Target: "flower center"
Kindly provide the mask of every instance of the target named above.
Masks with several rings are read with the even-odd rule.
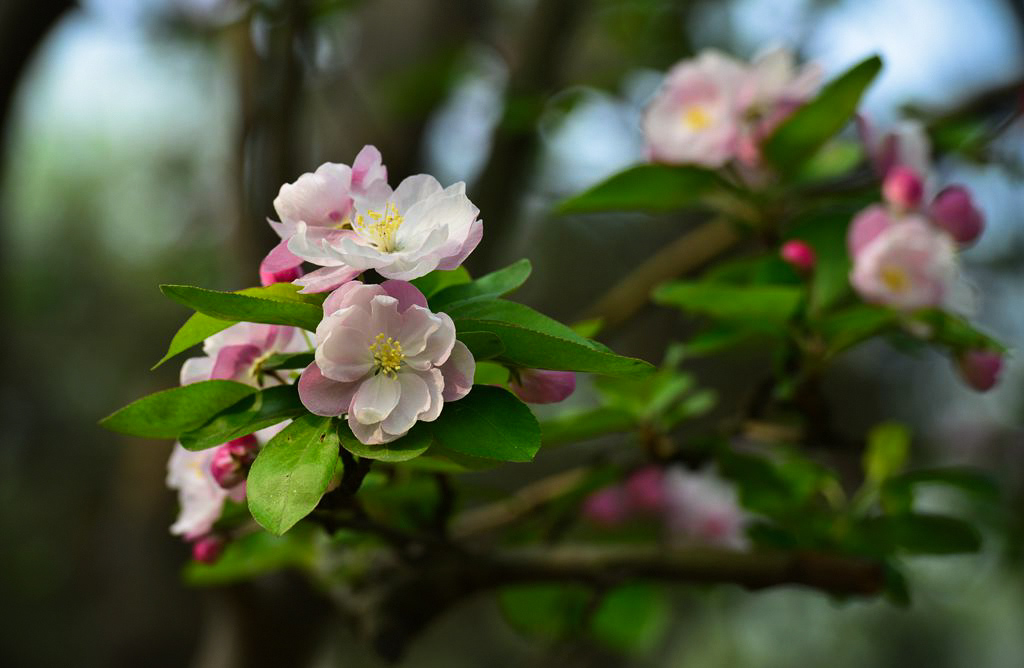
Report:
[[[375,338],[375,342],[369,346],[369,350],[373,357],[375,374],[382,374],[393,376],[398,372],[405,357],[400,342],[391,337],[385,337],[385,333],[380,333]]]
[[[399,213],[396,206],[393,202],[389,202],[382,212],[367,209],[365,218],[362,214],[357,214],[352,224],[353,228],[362,236],[372,242],[380,250],[386,252],[392,252],[396,250],[395,237],[397,230],[405,220]]]
[[[701,131],[705,129],[710,125],[712,120],[710,115],[706,112],[704,108],[699,106],[691,106],[683,113],[682,118],[683,123],[692,131]]]
[[[910,282],[906,273],[901,267],[882,267],[880,274],[881,281],[893,292],[898,293],[905,292],[909,287]]]

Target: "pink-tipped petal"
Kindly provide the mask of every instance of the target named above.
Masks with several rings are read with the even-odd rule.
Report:
[[[456,340],[446,362],[439,368],[444,382],[442,396],[445,402],[454,401],[462,398],[468,394],[472,388],[475,371],[475,360],[468,348],[460,341]]]
[[[459,249],[455,254],[441,259],[437,268],[443,270],[451,270],[459,267],[478,245],[482,239],[483,233],[483,221],[478,219],[473,222],[470,228],[469,233],[465,240]]]
[[[358,383],[345,383],[333,381],[323,376],[317,365],[313,363],[303,371],[298,382],[298,388],[300,399],[305,407],[313,414],[323,416],[338,416],[348,412],[351,403],[355,392],[358,388]]]
[[[848,250],[851,257],[856,257],[860,251],[889,227],[892,222],[890,215],[882,205],[871,205],[856,215],[852,222],[848,231],[847,242]]]
[[[294,281],[296,285],[302,286],[300,294],[307,294],[327,292],[333,290],[357,277],[363,271],[344,266],[327,267],[313,271]]]
[[[393,297],[398,300],[398,308],[400,313],[404,312],[411,306],[415,305],[424,308],[428,306],[426,298],[413,284],[406,281],[394,280],[387,280],[379,284],[385,293]]]
[[[288,248],[288,244],[287,240],[282,240],[266,255],[260,265],[260,272],[276,273],[289,270],[301,265],[303,260],[291,252]]]
[[[244,377],[248,369],[262,353],[261,348],[255,345],[231,345],[221,348],[216,357],[210,377],[211,380],[230,380]]]

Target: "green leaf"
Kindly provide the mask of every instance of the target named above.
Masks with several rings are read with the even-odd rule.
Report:
[[[650,372],[653,367],[645,361],[616,355],[600,344],[581,337],[571,329],[521,304],[502,300],[482,299],[462,302],[453,306],[449,313],[454,319],[461,339],[462,332],[489,332],[498,336],[505,348],[500,359],[515,365],[531,368],[588,372],[610,375],[642,375]]]
[[[499,605],[505,619],[512,627],[521,633],[548,641],[565,639],[583,630],[589,605],[592,595],[584,586],[576,584],[532,584],[506,587],[498,593]]]
[[[246,490],[249,508],[254,520],[276,536],[284,533],[314,509],[330,483],[338,460],[339,444],[337,433],[330,418],[306,415],[295,420],[269,442],[258,455],[249,473]]]
[[[637,420],[631,412],[618,408],[603,407],[584,411],[562,414],[541,424],[542,440],[546,447],[571,442],[585,441],[609,434],[627,432],[637,427]]]
[[[535,417],[528,407],[506,390],[487,386],[475,386],[467,396],[457,401],[446,403],[439,418],[431,424],[434,437],[440,446],[449,451],[473,457],[514,462],[530,462],[540,447],[540,428]]]
[[[856,211],[844,210],[809,215],[792,226],[786,236],[790,239],[798,239],[812,246],[816,259],[815,269],[811,277],[810,307],[814,311],[821,311],[839,303],[850,295],[852,291],[849,279],[851,263],[847,248],[847,231],[851,220]]]
[[[833,356],[884,331],[898,322],[898,315],[890,310],[868,305],[857,305],[834,313],[819,321],[816,326],[825,340],[829,357]]]
[[[410,281],[428,300],[442,290],[450,286],[458,285],[468,283],[472,280],[468,270],[461,266],[453,270],[436,270],[424,276],[414,279]]]
[[[228,380],[211,380],[191,384],[154,393],[133,402],[100,421],[100,425],[113,431],[131,435],[157,439],[173,439],[186,432],[199,427],[222,410],[234,404],[243,398],[257,392],[257,388]]]
[[[937,485],[958,490],[980,501],[988,503],[999,502],[1002,497],[1000,489],[991,474],[981,470],[966,468],[943,468],[941,469],[926,469],[911,471],[889,478],[884,485],[888,489],[902,489],[913,490],[922,485]]]
[[[653,300],[658,304],[677,307],[684,311],[711,316],[718,319],[744,321],[758,326],[783,324],[795,315],[803,298],[803,291],[800,287],[768,285],[742,286],[677,281],[661,285],[654,291]]]
[[[193,561],[189,563],[184,572],[184,580],[191,586],[217,586],[251,579],[255,577],[289,568],[307,568],[312,566],[315,554],[312,532],[293,531],[284,536],[277,536],[261,531],[257,531],[230,542],[216,563],[208,564]]]
[[[314,331],[323,317],[322,307],[306,302],[264,297],[259,297],[227,292],[220,292],[192,286],[174,285],[161,285],[160,289],[169,298],[208,316],[234,322],[248,322],[294,326]]]
[[[582,193],[567,199],[558,206],[557,211],[562,214],[610,211],[635,211],[668,212],[700,205],[705,197],[721,186],[721,181],[715,172],[697,167],[648,164],[629,168],[612,176]]]
[[[903,425],[893,422],[887,422],[875,426],[871,431],[868,438],[868,445],[864,454],[863,463],[866,479],[872,483],[879,484],[888,478],[900,472],[905,465],[909,454],[910,440],[909,430]]]
[[[494,333],[482,331],[460,331],[457,338],[465,344],[472,354],[475,360],[480,361],[496,357],[502,354],[505,349],[501,339]]]
[[[310,352],[297,352],[295,353],[275,353],[264,359],[259,366],[259,371],[270,371],[280,369],[303,369],[314,361],[314,353]]]
[[[234,321],[217,318],[201,313],[196,313],[189,318],[174,336],[165,355],[151,369],[155,369],[171,358],[195,345],[202,343],[205,339],[233,325]],[[291,284],[280,283],[264,287],[257,287],[240,290],[236,294],[282,301],[294,301],[316,305],[322,305],[325,295],[304,295],[297,292],[299,288]]]
[[[506,267],[485,275],[471,282],[447,287],[441,290],[430,299],[430,306],[433,311],[444,311],[446,306],[456,302],[474,298],[496,298],[510,293],[522,286],[531,274],[532,268],[530,261],[526,259],[522,259]]]
[[[432,433],[429,423],[419,422],[404,436],[389,443],[373,445],[366,445],[359,441],[353,434],[347,423],[343,420],[339,420],[337,429],[341,444],[348,451],[360,457],[387,462],[398,462],[405,461],[418,457],[426,451],[432,443]]]
[[[866,548],[876,554],[887,555],[896,552],[921,555],[928,554],[940,555],[976,552],[981,546],[980,533],[970,524],[957,518],[931,514],[901,514],[872,517],[861,521],[857,527],[857,536]]]
[[[182,434],[180,438],[182,446],[189,450],[200,450],[216,446],[306,413],[298,395],[297,387],[293,385],[282,385],[268,388],[246,397],[220,412],[200,427]]]
[[[856,111],[862,96],[882,68],[882,60],[877,56],[871,56],[826,85],[818,96],[795,112],[779,126],[763,145],[762,150],[767,159],[784,171],[792,173],[799,170],[804,162],[847,124]]]
[[[917,318],[930,326],[932,330],[931,339],[948,347],[955,352],[978,349],[993,350],[1006,353],[1006,347],[996,340],[973,327],[969,322],[959,316],[936,310],[919,313]]]
[[[619,587],[609,592],[604,598],[591,619],[591,631],[599,641],[615,650],[628,653],[641,654],[653,650],[669,628],[670,607],[662,589],[647,583],[640,583]]]

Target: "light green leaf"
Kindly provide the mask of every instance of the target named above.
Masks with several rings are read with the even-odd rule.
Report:
[[[684,311],[711,316],[718,319],[744,321],[751,324],[753,329],[767,325],[777,326],[786,322],[795,316],[803,298],[803,290],[797,286],[762,285],[742,286],[697,282],[676,281],[664,284],[654,291],[653,300],[658,304],[677,307]]]
[[[470,393],[462,399],[446,403],[439,418],[431,424],[435,440],[445,450],[473,457],[512,462],[530,462],[540,447],[540,428],[535,417],[528,407],[506,390],[487,386],[474,386]]]
[[[389,443],[371,445],[363,444],[353,434],[347,423],[343,420],[338,420],[338,435],[344,448],[357,456],[386,462],[399,462],[409,460],[417,457],[424,453],[430,446],[432,442],[432,435],[429,423],[419,422],[404,436]]]
[[[157,439],[173,439],[186,432],[199,427],[222,410],[258,391],[253,387],[228,380],[211,380],[191,384],[154,393],[133,402],[100,421],[100,425],[113,431],[131,435]]]
[[[431,309],[435,311],[446,311],[446,306],[463,300],[483,297],[488,298],[496,298],[510,293],[522,286],[530,275],[532,268],[530,261],[526,259],[522,259],[504,268],[485,275],[471,282],[447,287],[441,290],[429,300]]]
[[[189,563],[184,572],[184,580],[192,586],[217,586],[251,579],[258,576],[279,571],[286,568],[307,568],[311,566],[315,555],[312,532],[293,531],[284,536],[277,536],[261,531],[257,531],[230,542],[216,563],[208,564],[193,561]]]
[[[458,285],[468,283],[472,280],[468,271],[465,267],[461,266],[453,270],[436,270],[424,276],[409,281],[429,300],[433,296],[442,290],[450,286]]]
[[[764,144],[762,150],[767,159],[784,171],[792,173],[798,171],[811,156],[846,125],[856,112],[862,96],[882,68],[882,60],[877,56],[871,56],[826,85],[817,97],[799,109],[777,128]]]
[[[558,206],[557,211],[562,214],[610,211],[634,211],[667,212],[701,205],[704,198],[720,187],[722,182],[715,172],[697,167],[648,164],[629,168],[612,176],[582,193],[567,199]]]
[[[180,438],[182,446],[189,450],[200,450],[216,446],[307,413],[301,402],[295,385],[281,385],[269,388],[248,396],[220,412],[199,428],[183,433]]]
[[[868,438],[868,445],[864,454],[863,465],[867,480],[877,485],[894,475],[902,471],[909,455],[910,441],[910,432],[904,425],[893,422],[887,422],[875,426],[871,431]]]
[[[647,583],[638,583],[615,588],[604,597],[591,620],[591,631],[600,642],[618,651],[636,654],[646,653],[654,649],[669,628],[670,606],[662,589]]]
[[[330,418],[306,415],[295,420],[269,442],[259,453],[249,473],[246,490],[249,508],[254,520],[276,536],[284,533],[313,510],[326,490],[334,473],[339,451],[338,436]]]
[[[161,285],[161,290],[167,297],[188,307],[212,317],[235,322],[248,322],[294,326],[314,331],[322,318],[322,307],[306,302],[251,296],[237,293],[221,292],[192,286],[174,285]]]

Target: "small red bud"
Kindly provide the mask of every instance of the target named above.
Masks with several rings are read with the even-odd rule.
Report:
[[[972,350],[962,353],[956,360],[958,369],[966,384],[977,391],[986,392],[997,384],[1004,365],[1004,358],[999,352],[988,350]]]
[[[810,273],[814,269],[816,262],[816,256],[813,249],[806,242],[799,240],[792,240],[783,244],[780,250],[780,255],[782,259],[802,273]]]
[[[226,443],[218,447],[211,458],[210,471],[212,476],[220,486],[226,489],[234,488],[245,480],[249,469],[258,452],[258,443],[253,435],[249,435]]]
[[[883,182],[882,191],[884,197],[889,204],[901,211],[909,211],[917,208],[921,202],[924,190],[922,180],[915,170],[903,165],[896,165],[889,170]]]
[[[216,562],[219,558],[225,546],[225,542],[223,538],[215,534],[206,534],[196,539],[192,544],[192,555],[195,560],[202,563],[211,564]]]
[[[931,217],[937,225],[946,230],[958,244],[966,245],[975,241],[981,235],[984,225],[984,219],[982,214],[974,205],[969,192],[964,186],[952,185],[942,190],[931,204],[929,211]]]

